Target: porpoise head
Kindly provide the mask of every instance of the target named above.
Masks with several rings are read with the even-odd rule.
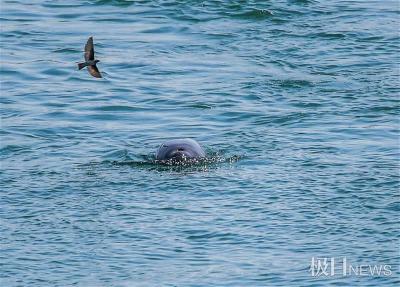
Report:
[[[159,148],[156,153],[156,159],[163,161],[174,161],[178,162],[205,157],[205,152],[197,142],[191,139],[178,139],[174,140],[168,141],[162,144]]]

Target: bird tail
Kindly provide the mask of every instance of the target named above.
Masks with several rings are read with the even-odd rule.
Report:
[[[85,63],[78,63],[78,69],[80,70],[84,68],[84,67],[88,65]]]

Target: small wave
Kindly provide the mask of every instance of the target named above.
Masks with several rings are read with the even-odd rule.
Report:
[[[44,35],[44,33],[43,32],[35,31],[23,31],[13,30],[15,31],[10,31],[3,34],[3,37],[14,37],[19,38],[30,37],[34,37],[40,35]]]
[[[75,19],[80,17],[84,14],[74,13],[63,13],[65,14],[61,14],[55,15],[56,18],[65,19]]]
[[[3,85],[4,83],[4,77],[8,77],[19,78],[27,80],[39,80],[40,78],[33,76],[32,73],[24,72],[18,67],[18,70],[13,67],[6,67],[2,66],[0,70],[0,74],[3,78]]]
[[[60,53],[73,54],[80,53],[81,51],[81,50],[70,48],[60,48],[52,51],[55,53]]]
[[[212,109],[213,107],[214,106],[209,104],[203,103],[196,102],[186,105],[186,107],[198,109]]]
[[[342,39],[346,37],[346,34],[338,32],[322,32],[318,33],[314,33],[307,36],[311,38],[315,37],[331,39]]]
[[[163,27],[152,28],[146,29],[141,31],[141,33],[157,34],[168,33],[172,33],[178,30],[176,29],[178,28],[171,26],[161,26]]]
[[[254,20],[259,20],[268,19],[275,15],[274,14],[272,11],[265,9],[256,9],[254,10],[236,14],[233,14],[234,17],[238,18]]]
[[[40,72],[43,74],[51,76],[58,76],[67,75],[70,73],[67,71],[62,69],[56,68],[49,68],[51,69],[46,69]]]
[[[0,149],[0,155],[3,157],[11,156],[15,156],[17,154],[25,151],[29,151],[31,149],[27,146],[17,145],[9,144],[11,145],[7,145],[1,148]]]
[[[143,110],[143,108],[131,106],[119,105],[109,105],[105,106],[100,106],[92,108],[91,109],[91,110],[98,111],[105,111],[122,112],[130,112],[139,111]]]
[[[108,154],[102,164],[110,164],[114,166],[129,166],[133,168],[143,168],[151,170],[181,172],[187,172],[206,171],[217,167],[221,164],[231,164],[239,160],[243,157],[239,155],[225,156],[218,152],[208,152],[207,157],[198,159],[192,159],[184,161],[171,161],[173,160],[166,161],[156,160],[154,153],[138,155],[131,154],[126,150],[122,150],[118,151],[115,151]]]
[[[220,241],[230,241],[234,242],[238,240],[238,234],[231,233],[227,232],[218,232],[198,231],[187,232],[189,235],[187,237],[188,240],[201,241],[215,240]]]
[[[132,0],[99,0],[97,1],[93,1],[91,2],[95,5],[109,5],[121,7],[128,7],[136,3]]]
[[[54,1],[50,2],[49,0],[47,3],[47,1],[41,5],[44,7],[49,8],[74,8],[84,6],[84,4],[72,4],[58,3],[54,3]]]
[[[313,0],[290,0],[291,3],[299,5],[306,5],[311,4],[318,3],[317,1]]]
[[[314,86],[313,82],[307,80],[295,79],[286,79],[282,80],[278,80],[270,81],[274,84],[281,87],[286,88],[295,88],[310,87]]]

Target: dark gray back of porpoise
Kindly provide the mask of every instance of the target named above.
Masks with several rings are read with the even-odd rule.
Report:
[[[179,161],[187,159],[193,159],[205,157],[205,153],[201,146],[195,141],[191,139],[174,139],[176,140],[171,140],[164,143],[159,147],[156,153],[156,160],[175,160]]]

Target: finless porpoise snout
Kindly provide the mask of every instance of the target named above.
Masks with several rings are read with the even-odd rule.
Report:
[[[168,160],[177,161],[183,161],[201,158],[205,157],[205,153],[201,146],[195,141],[191,139],[179,139],[168,141],[162,144],[159,148],[156,153],[156,159],[162,161],[170,161]]]

